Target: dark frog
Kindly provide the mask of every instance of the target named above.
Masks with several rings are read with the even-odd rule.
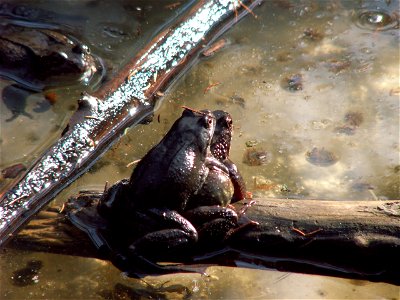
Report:
[[[224,111],[217,110],[212,112],[216,119],[216,124],[215,129],[210,146],[211,155],[223,164],[221,165],[210,165],[209,172],[207,178],[199,192],[192,196],[187,206],[188,209],[204,205],[217,205],[226,206],[231,203],[244,199],[246,192],[244,182],[236,166],[229,158],[229,154],[233,130],[232,119],[230,114]]]
[[[3,22],[0,26],[0,76],[17,82],[10,87],[6,87],[3,92],[3,100],[12,112],[14,118],[20,114],[30,115],[24,113],[25,99],[27,96],[17,90],[20,89],[31,92],[40,92],[48,87],[61,86],[80,82],[87,84],[98,70],[103,68],[99,60],[94,56],[89,53],[89,48],[72,37],[63,34],[54,30],[46,29],[23,27],[11,23]],[[35,111],[39,112],[49,107],[46,103],[41,103],[42,107],[37,108]]]
[[[233,130],[232,119],[229,113],[219,110],[213,111],[216,120],[216,126],[210,146],[210,155],[218,160],[222,165],[213,164],[209,165],[209,171],[206,179],[200,190],[191,196],[188,202],[184,216],[189,219],[198,231],[201,244],[204,246],[217,245],[223,241],[226,234],[229,230],[237,226],[237,214],[226,207],[231,203],[245,199],[246,195],[246,190],[243,178],[235,165],[229,158],[229,154]]]
[[[197,111],[186,109],[182,115],[173,125],[162,141],[148,152],[139,163],[133,172],[131,178],[120,181],[105,192],[97,208],[98,213],[105,221],[101,229],[89,230],[82,212],[69,214],[71,221],[91,234],[92,241],[104,241],[108,246],[118,244],[114,249],[114,263],[123,270],[134,264],[137,268],[139,257],[141,265],[145,261],[152,267],[156,268],[155,272],[161,272],[160,267],[148,262],[148,258],[161,258],[163,253],[167,255],[180,253],[198,241],[204,241],[209,238],[222,240],[229,230],[237,227],[238,216],[233,209],[226,207],[232,201],[242,200],[245,190],[242,179],[236,168],[228,157],[232,132],[232,125],[230,115],[221,111]]]
[[[82,44],[73,38],[65,35],[54,30],[24,27],[8,23],[4,23],[0,25],[0,69],[3,76],[11,78],[33,90],[41,90],[46,86],[59,85],[62,79],[63,84],[67,82],[71,83],[89,79],[97,71],[96,60],[89,52],[88,47]]]

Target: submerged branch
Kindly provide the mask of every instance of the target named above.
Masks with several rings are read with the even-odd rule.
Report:
[[[400,263],[398,257],[400,249],[400,200],[388,201],[338,201],[267,199],[256,199],[257,203],[248,209],[246,214],[249,219],[257,221],[260,225],[239,232],[228,240],[228,247],[212,255],[208,254],[190,261],[190,266],[205,264],[227,266],[242,266],[254,268],[270,268],[285,271],[327,275],[400,284]],[[43,211],[22,230],[9,246],[13,248],[34,251],[42,251],[72,255],[101,258],[86,234],[76,228],[61,214],[55,209]],[[78,200],[97,201],[101,194],[85,192],[78,196]],[[237,210],[241,209],[244,202],[235,203]],[[187,259],[181,262],[188,263]]]
[[[31,217],[48,203],[60,192],[94,164],[97,160],[123,132],[126,127],[137,124],[152,113],[156,100],[156,92],[166,88],[172,79],[177,77],[185,68],[189,67],[201,49],[227,29],[248,12],[243,6],[244,1],[214,0],[201,0],[177,21],[158,35],[117,74],[113,79],[92,95],[83,95],[79,102],[79,107],[72,117],[62,137],[41,156],[14,187],[1,196],[0,203],[0,247],[6,243]],[[250,9],[259,4],[262,0],[253,0],[250,5]]]

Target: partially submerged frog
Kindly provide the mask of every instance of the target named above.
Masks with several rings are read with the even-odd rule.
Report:
[[[159,144],[150,150],[138,164],[129,180],[125,179],[115,184],[106,191],[101,198],[94,214],[102,219],[102,226],[91,224],[87,216],[93,213],[93,206],[91,213],[85,215],[84,210],[70,213],[70,219],[76,225],[87,232],[98,247],[103,247],[113,255],[113,263],[122,270],[128,270],[134,265],[147,265],[144,271],[158,273],[171,272],[171,268],[165,269],[147,260],[185,252],[187,248],[198,242],[221,242],[230,230],[238,227],[238,214],[228,206],[230,202],[243,199],[245,194],[245,186],[236,166],[228,158],[232,133],[232,120],[228,113],[221,111],[197,111],[186,109]]]
[[[98,70],[103,68],[99,60],[89,53],[88,47],[71,37],[58,32],[54,30],[25,27],[6,22],[0,23],[0,76],[15,81],[16,83],[4,89],[2,95],[6,106],[9,107],[13,115],[9,121],[15,118],[19,115],[25,115],[29,117],[31,116],[24,111],[25,107],[26,99],[30,93],[40,92],[49,87],[60,86],[79,82],[88,83],[93,76]],[[33,111],[38,112],[46,110],[50,107],[49,103],[43,102]]]

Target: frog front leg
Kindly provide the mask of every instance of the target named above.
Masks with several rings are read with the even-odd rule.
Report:
[[[246,198],[246,188],[244,180],[236,166],[228,157],[227,159],[225,159],[223,163],[228,170],[230,179],[233,185],[234,191],[231,201],[231,203],[234,203],[238,201],[242,200]]]
[[[208,156],[205,161],[206,168],[207,166],[209,170],[216,169],[217,169],[227,174],[229,174],[229,170],[227,166],[222,162],[216,158],[212,156]]]
[[[229,171],[227,167],[220,161],[211,156],[206,159],[206,166],[208,170],[208,173],[200,189],[195,192],[189,199],[186,205],[185,210],[190,210],[202,206],[212,206],[216,205],[225,206],[229,204],[231,200],[234,193],[234,187],[231,180],[229,176]]]

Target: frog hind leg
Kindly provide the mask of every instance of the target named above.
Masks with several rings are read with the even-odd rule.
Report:
[[[199,234],[199,248],[205,249],[216,248],[225,243],[226,237],[228,233],[232,230],[236,228],[237,224],[236,224],[230,220],[222,218],[220,218],[211,221],[205,224],[198,230]]]
[[[180,255],[185,247],[191,243],[187,233],[179,229],[167,229],[150,233],[136,241],[130,246],[127,253],[119,253],[111,259],[114,265],[124,272],[126,272],[129,277],[141,277],[141,274],[150,275],[157,275],[173,273],[188,272],[195,272],[194,270],[188,269],[175,265],[168,265],[166,266],[157,264],[156,261],[161,261],[166,258],[168,261],[175,260],[180,261],[182,256]]]
[[[197,227],[199,238],[199,247],[206,248],[218,246],[222,244],[225,240],[227,233],[238,226],[238,215],[233,209],[216,205],[214,206],[203,206],[187,211],[184,215]]]
[[[198,239],[197,231],[193,225],[189,221],[176,211],[167,209],[151,208],[141,212],[142,217],[146,224],[149,224],[148,232],[131,244],[129,248],[131,253],[137,254],[146,253],[146,256],[151,256],[160,257],[160,254],[164,253],[168,255],[174,253],[195,243]]]
[[[184,272],[191,272],[204,273],[204,271],[197,268],[190,268],[174,265],[161,266],[153,261],[169,258],[169,260],[173,259],[181,260],[183,252],[191,245],[197,242],[198,236],[197,232],[193,225],[176,211],[165,209],[152,208],[143,211],[135,217],[141,216],[140,218],[152,228],[156,223],[159,228],[165,228],[150,232],[136,240],[130,245],[128,251],[124,253],[116,253],[112,259],[113,264],[121,270],[127,273],[128,276],[139,278],[147,274],[155,275]]]
[[[197,267],[192,268],[173,265],[162,266],[150,260],[147,256],[147,252],[150,248],[163,253],[162,244],[168,249],[180,248],[184,244],[197,240],[197,232],[191,224],[177,213],[173,211],[160,216],[160,218],[167,217],[171,218],[167,223],[175,223],[184,228],[193,228],[191,233],[187,233],[181,229],[173,229],[161,230],[150,233],[139,239],[131,245],[127,251],[115,244],[115,237],[111,237],[108,230],[110,226],[106,219],[102,218],[97,212],[96,206],[91,206],[72,211],[68,213],[69,220],[76,226],[87,233],[101,255],[108,258],[117,268],[126,273],[128,277],[140,278],[149,275],[157,275],[175,273],[198,273],[205,274],[205,269]],[[176,223],[173,219],[177,219]]]

